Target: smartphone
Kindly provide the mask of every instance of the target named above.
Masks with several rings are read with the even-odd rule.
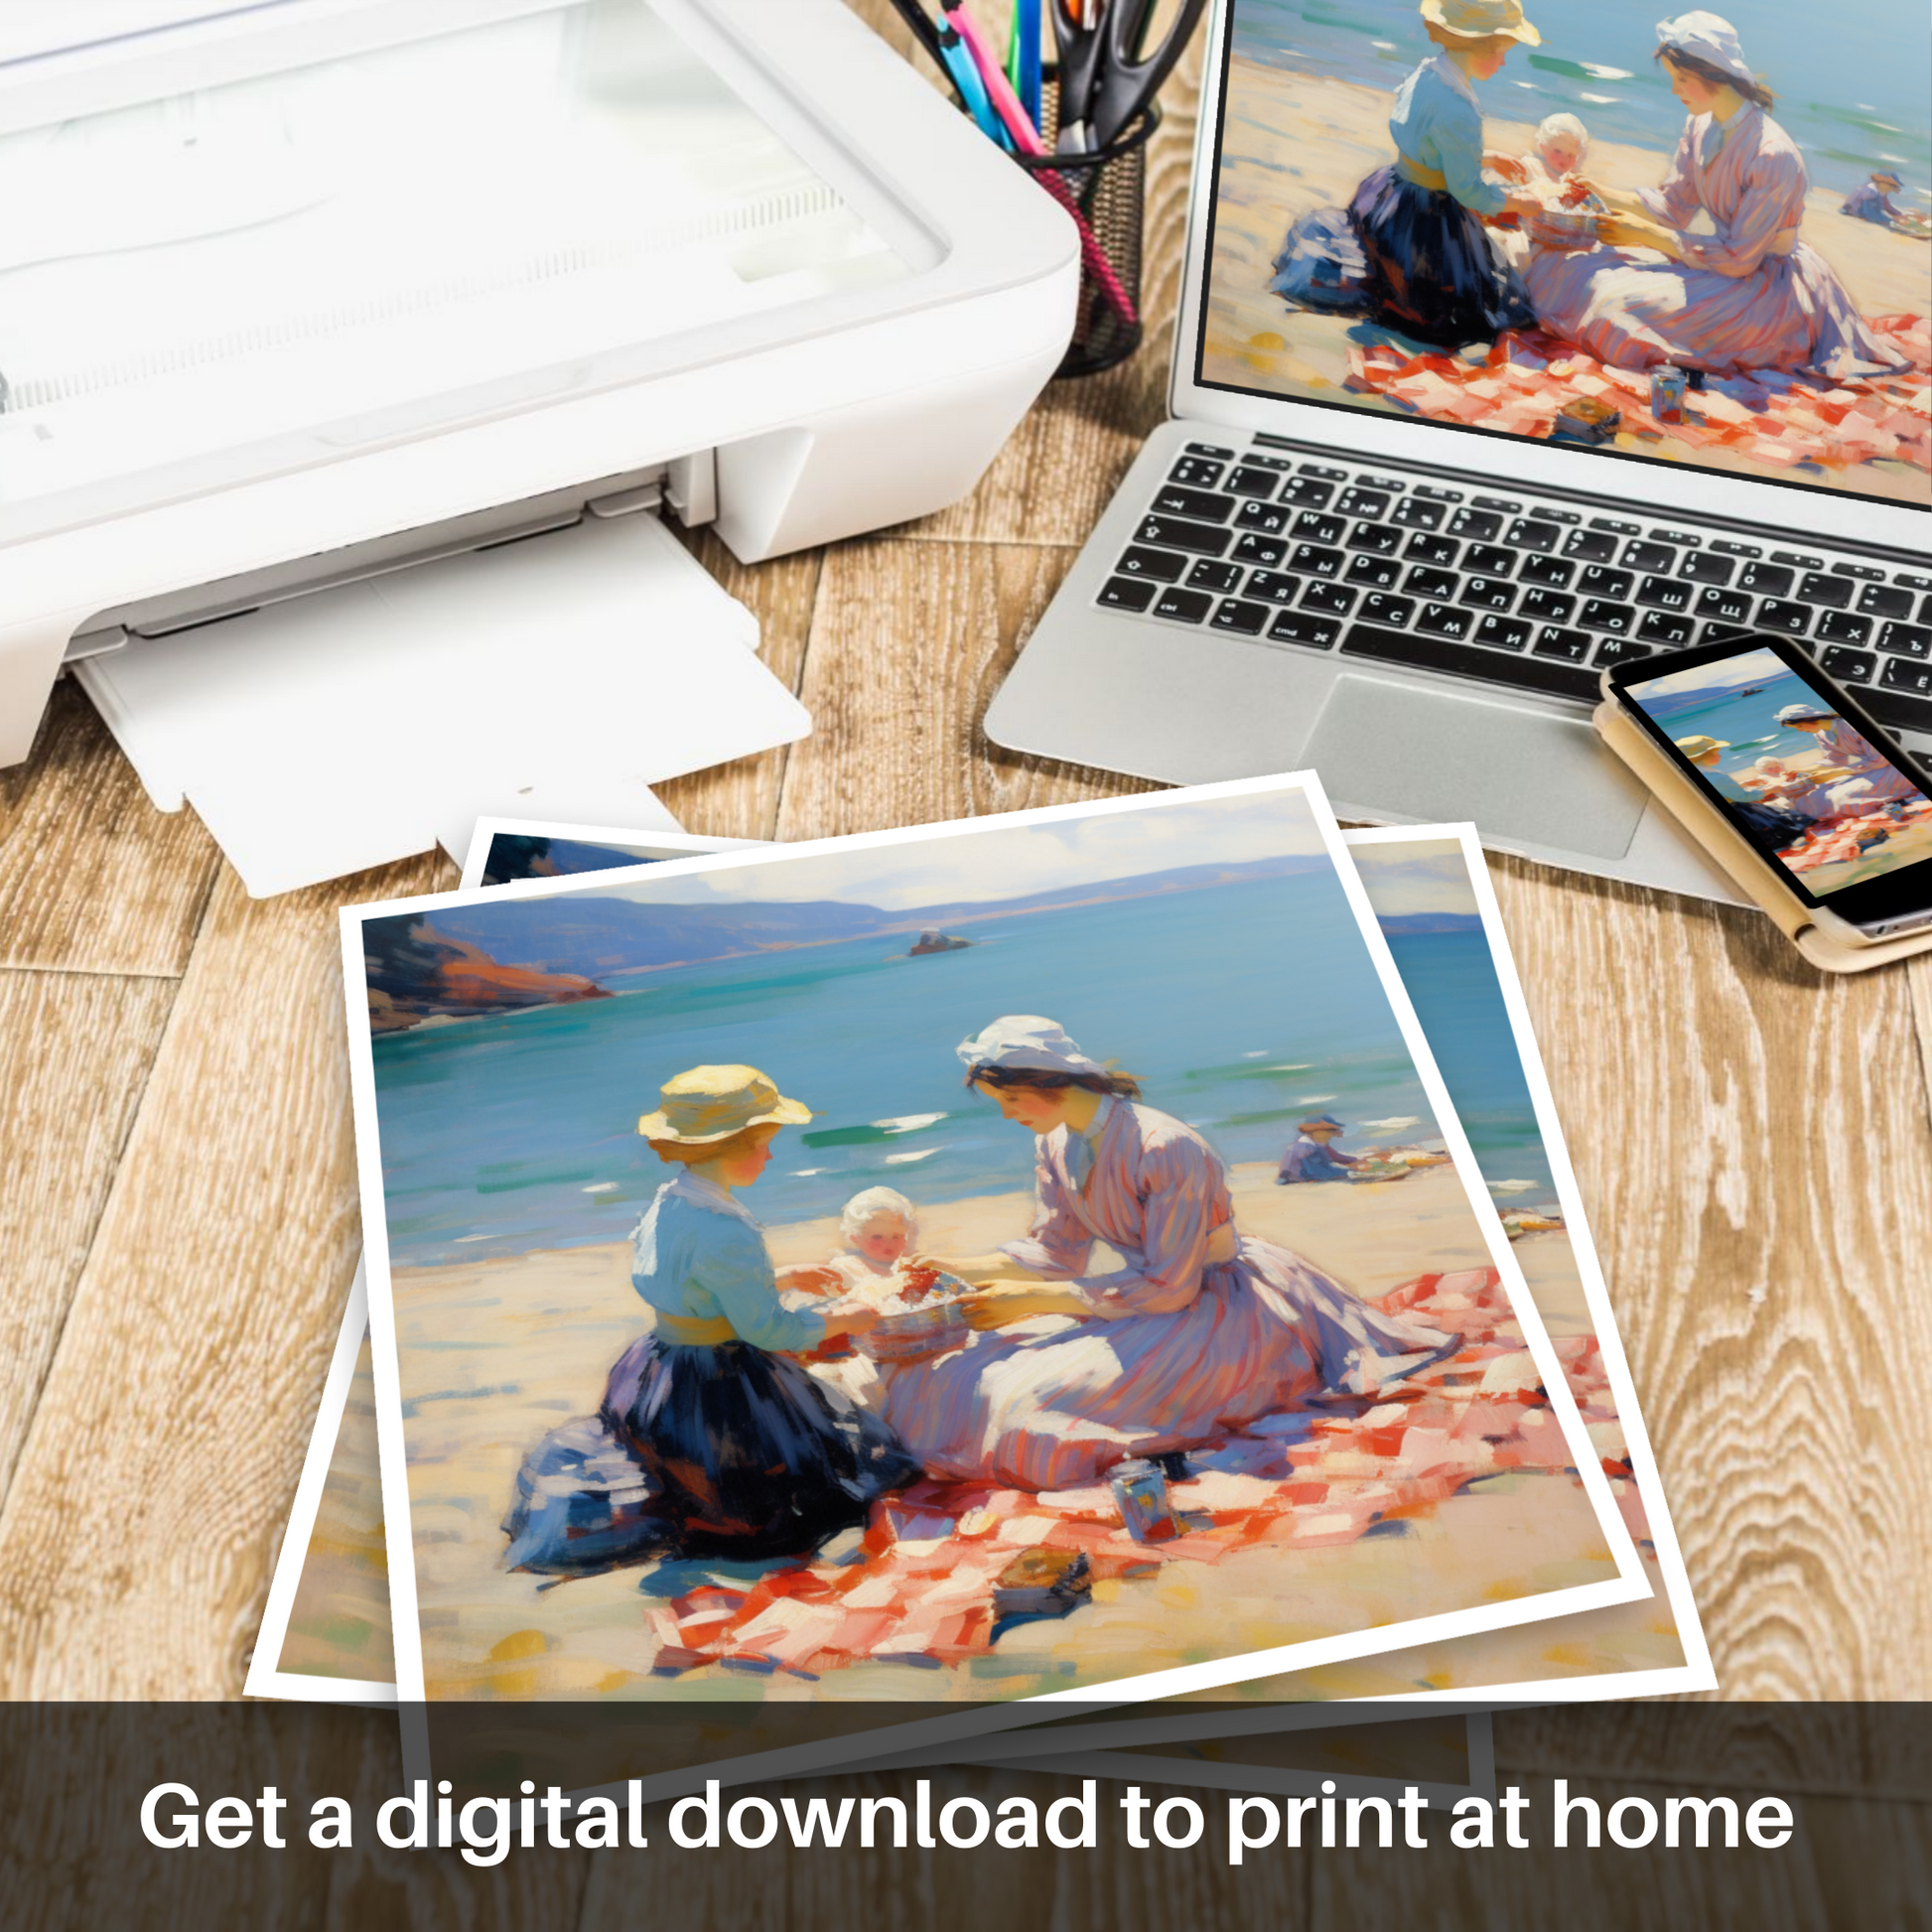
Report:
[[[1605,693],[1737,829],[1783,888],[1825,923],[1852,939],[1879,940],[1932,924],[1932,777],[1859,703],[1855,695],[1823,674],[1796,641],[1765,635],[1748,635],[1622,663],[1605,673]]]

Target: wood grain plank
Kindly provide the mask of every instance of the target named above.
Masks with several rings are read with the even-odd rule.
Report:
[[[845,543],[827,552],[801,694],[816,720],[815,735],[794,749],[786,774],[778,836],[798,840],[1153,789],[1119,775],[995,753],[979,729],[984,710],[1071,559],[1066,551],[1038,547],[917,542],[889,538]]]
[[[753,567],[739,563],[710,529],[676,532],[725,589],[753,610],[760,624],[759,658],[796,694],[802,680],[820,572],[820,551],[808,551]],[[768,838],[774,835],[783,775],[793,748],[784,747],[685,776],[655,787],[660,798],[689,831],[719,837]]]
[[[446,863],[423,860],[268,901],[250,900],[224,867],[173,1011],[0,1515],[0,1696],[176,1698],[235,1696],[297,1478],[359,1239],[335,914],[339,902],[424,891],[453,877]]]
[[[1761,916],[1495,859],[1491,867],[1724,1691],[1728,1698],[1922,1698],[1932,1693],[1932,1449],[1913,1393],[1932,1364],[1932,1306],[1919,1290],[1932,1229],[1932,1132],[1922,1080],[1898,1076],[1917,1059],[1910,977],[1895,970],[1849,977],[1816,974]]]
[[[0,966],[175,977],[181,975],[219,860],[212,842],[193,812],[158,813],[100,719],[71,679],[58,683],[31,758],[0,772]]]
[[[177,991],[172,979],[0,971],[0,1114],[7,1153],[4,1185],[0,1185],[0,1254],[6,1257],[7,1290],[0,1308],[0,1497],[11,1478]]]

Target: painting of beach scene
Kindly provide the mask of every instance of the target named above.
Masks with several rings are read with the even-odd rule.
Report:
[[[743,1697],[989,1703],[1085,1689],[1150,1696],[1620,1600],[1643,1591],[1642,1568],[1424,1042],[1319,802],[1301,781],[1274,780],[420,901],[345,914],[345,947],[369,1000],[358,1076],[377,1338],[394,1356],[401,1455],[384,1473],[395,1551],[399,1684],[438,1699]],[[478,1014],[465,990],[483,962],[555,981],[548,1004]],[[1297,1177],[1289,1155],[1321,1137],[1343,1179]]]
[[[1773,651],[1762,647],[1628,685],[1628,699],[1665,732],[1747,837],[1772,855],[1820,898],[1932,857],[1932,800],[1917,781],[1877,750]]]
[[[1658,23],[1656,7],[1564,0],[1231,0],[1196,379],[1203,384],[1365,409],[1923,504],[1932,497],[1932,108],[1925,81],[1932,41],[1924,8],[1886,0],[1826,21],[1796,0],[1755,0],[1726,17],[1700,10]]]

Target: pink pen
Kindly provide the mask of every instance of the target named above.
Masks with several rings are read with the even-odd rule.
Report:
[[[944,17],[956,30],[979,69],[993,107],[1021,152],[1033,158],[1043,158],[1049,152],[1022,106],[1003,69],[962,0],[948,0]],[[1035,177],[1072,217],[1079,232],[1083,262],[1129,327],[1139,326],[1137,310],[1080,210],[1071,187],[1058,172],[1040,172]]]

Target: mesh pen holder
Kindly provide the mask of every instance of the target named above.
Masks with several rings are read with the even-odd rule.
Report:
[[[1162,120],[1158,104],[1151,103],[1111,142],[1097,151],[1014,157],[1080,224],[1082,264],[1076,321],[1069,346],[1055,373],[1059,377],[1091,375],[1119,364],[1134,352],[1142,341],[1141,280],[1147,145]],[[1057,133],[1057,92],[1049,72],[1042,90],[1042,137],[1050,148]]]

